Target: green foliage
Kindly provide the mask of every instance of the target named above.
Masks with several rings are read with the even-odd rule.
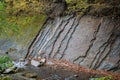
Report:
[[[7,56],[0,56],[0,71],[1,71],[5,69],[13,66],[13,65],[12,61],[10,57],[6,55]]]
[[[42,8],[38,5],[42,4],[37,1],[39,0],[32,0],[32,2],[25,0],[5,0],[5,2],[1,1],[3,2],[0,1],[0,37],[2,37],[2,39],[7,38],[7,39],[12,38],[16,41],[19,42],[20,42],[27,45],[33,38],[37,33],[38,31],[41,27],[46,18],[46,16],[39,14],[39,10],[40,11],[38,8]],[[22,14],[24,15],[19,15]],[[18,15],[20,16],[15,16]],[[37,10],[38,12],[36,12]]]
[[[0,80],[12,80],[10,76],[2,76],[4,77],[0,77]]]
[[[104,76],[106,77],[96,78],[90,78],[90,80],[111,80],[113,78],[110,76]]]
[[[70,11],[75,12],[79,14],[83,14],[83,13],[89,5],[87,2],[87,0],[66,0],[66,1],[68,4],[68,8],[67,13],[68,13],[72,12]]]
[[[6,6],[7,12],[8,13],[11,15],[17,15],[15,16],[22,15],[31,15],[43,13],[43,8],[45,7],[42,7],[46,5],[43,5],[42,1],[38,0],[5,0],[6,4],[7,2],[7,8]]]
[[[0,35],[0,37],[2,33],[6,34],[7,32],[8,31],[13,32],[17,32],[18,28],[19,27],[15,24],[17,23],[10,23],[7,19],[8,15],[5,10],[5,6],[6,4],[5,3],[0,1],[0,33],[1,31]]]
[[[19,33],[14,35],[17,42],[19,42],[25,45],[27,45],[33,38],[37,33],[41,27],[46,18],[46,16],[42,15],[35,15],[33,16],[16,16],[18,17],[14,16],[11,16],[9,19],[10,22],[14,22],[15,23],[19,26],[19,30],[16,32]]]
[[[5,10],[5,3],[0,1],[0,22],[5,20],[6,15]]]
[[[0,56],[0,64],[5,63],[9,61],[13,61],[9,58],[11,57],[5,56]]]

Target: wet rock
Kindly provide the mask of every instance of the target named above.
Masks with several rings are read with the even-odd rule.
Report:
[[[29,62],[22,59],[21,59],[17,62],[13,62],[14,66],[14,67],[21,68],[25,68],[27,63]]]
[[[2,73],[8,74],[6,73],[10,73],[14,70],[10,68],[9,68],[7,69]]]
[[[18,68],[14,66],[12,67],[11,67],[7,69],[5,69],[3,73],[6,74],[13,73],[20,72],[24,71],[24,68]]]
[[[39,62],[35,60],[31,60],[31,65],[36,66],[36,67],[40,66],[40,63]]]
[[[11,67],[7,69],[4,69],[6,70],[2,73],[6,74],[10,73],[14,73],[14,70],[17,68],[13,66],[14,67]]]
[[[4,74],[13,73],[13,69],[9,69],[11,68],[7,69],[3,72]]]
[[[32,55],[36,54],[35,56],[37,56],[36,52],[37,53],[40,53],[38,54],[43,56],[42,57],[58,59],[64,59],[73,63],[75,63],[82,66],[87,68],[100,69],[108,70],[108,68],[115,67],[117,67],[116,66],[120,60],[120,47],[119,49],[120,43],[119,33],[120,29],[119,25],[119,19],[114,21],[113,19],[109,18],[104,18],[88,16],[81,16],[83,17],[78,16],[70,17],[72,16],[67,16],[64,18],[55,18],[53,21],[49,20],[48,21],[44,27],[45,27],[39,34],[36,38],[36,39],[30,49],[31,55],[34,54]],[[97,13],[98,13],[102,11],[102,14],[99,15],[108,15],[112,13],[110,13],[113,9],[110,8],[110,9],[103,8],[96,12]],[[108,62],[111,65],[107,65]],[[118,71],[120,68],[118,67],[117,68]],[[109,13],[105,13],[109,11]],[[103,66],[103,64],[105,65],[107,66]],[[118,33],[113,33],[116,32]]]
[[[32,59],[31,61],[31,65],[36,66],[34,67],[39,67],[45,64],[46,60],[45,59],[37,60]]]

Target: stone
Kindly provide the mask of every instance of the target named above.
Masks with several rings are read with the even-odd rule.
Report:
[[[39,61],[39,62],[41,66],[45,64],[46,63],[46,59],[44,58]]]
[[[2,73],[8,74],[6,73],[9,73],[13,71],[13,69],[9,68],[7,69]]]
[[[107,18],[102,17],[104,18],[89,16],[70,16],[72,15],[60,18],[59,17],[54,19],[55,20],[48,20],[44,26],[45,28],[36,36],[36,40],[34,40],[33,44],[30,49],[31,55],[38,56],[36,53],[40,53],[39,55],[43,57],[55,59],[59,60],[61,59],[69,61],[72,63],[75,63],[81,66],[88,68],[106,70],[110,69],[112,67],[116,67],[116,66],[120,60],[120,37],[119,39],[120,26],[119,19],[114,21],[112,19],[105,17]],[[117,70],[120,70],[120,69],[117,65]],[[109,66],[108,64],[109,62]]]
[[[13,73],[16,68],[17,67],[12,66],[14,67],[11,67],[7,69],[5,69],[4,73],[3,71],[4,74]]]
[[[15,62],[14,65],[15,67],[20,68],[24,68],[25,66],[23,62]]]
[[[31,65],[35,66],[36,67],[40,66],[40,65],[39,61],[33,60],[31,60]]]
[[[23,74],[24,77],[31,78],[37,78],[37,74],[35,73],[29,73],[31,72]]]
[[[47,59],[43,58],[39,60],[35,60],[33,58],[31,61],[31,65],[36,66],[34,67],[39,67],[45,64],[46,60]]]

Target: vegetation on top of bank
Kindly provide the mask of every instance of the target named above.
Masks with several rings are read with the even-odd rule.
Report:
[[[75,1],[71,0],[66,0],[68,4],[68,10],[66,12],[68,13],[73,12],[79,15],[84,14],[96,16],[105,16],[116,17],[120,17],[120,10],[119,12],[120,8],[119,4],[120,6],[120,1],[118,0],[73,0]]]
[[[32,8],[30,12],[32,13],[32,15],[30,14],[25,13],[24,11],[20,13],[19,12],[19,10],[23,9],[23,7],[26,8],[25,12],[28,8],[29,10],[29,8],[25,6],[24,2],[22,2],[26,0],[20,0],[19,2],[21,1],[21,4],[17,3],[17,0],[2,0],[4,1],[0,1],[0,37],[2,37],[2,39],[7,38],[7,39],[12,38],[14,38],[15,41],[18,41],[24,44],[28,44],[33,38],[37,33],[39,29],[40,29],[46,18],[46,16],[41,14],[37,14],[34,10],[32,12]],[[14,3],[14,5],[13,5],[14,7],[10,7],[12,6],[11,3],[12,5],[11,1],[15,2]],[[22,15],[17,15],[18,13],[21,14]],[[23,3],[24,5],[22,5]],[[19,6],[20,5],[22,6]]]
[[[58,1],[59,3],[60,0],[14,0],[15,1],[11,0],[2,0],[2,3],[3,1],[6,5],[6,12],[10,15],[18,16],[23,15],[29,15],[31,16],[41,14],[46,15],[46,12],[50,12],[48,11],[52,9],[51,8],[56,4],[56,1]],[[67,15],[68,14],[72,12],[76,12],[78,14],[85,13],[92,8],[93,10],[93,8],[97,10],[97,9],[102,8],[106,8],[115,6],[119,6],[120,2],[119,0],[62,0],[60,1],[66,1],[67,5],[68,5],[68,9],[66,11]]]

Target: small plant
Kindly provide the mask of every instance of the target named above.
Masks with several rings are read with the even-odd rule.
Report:
[[[12,61],[10,57],[6,55],[7,56],[0,56],[0,72],[8,68],[13,66],[13,65]]]
[[[111,80],[113,78],[110,76],[104,76],[106,77],[95,78],[91,78],[88,80]]]

